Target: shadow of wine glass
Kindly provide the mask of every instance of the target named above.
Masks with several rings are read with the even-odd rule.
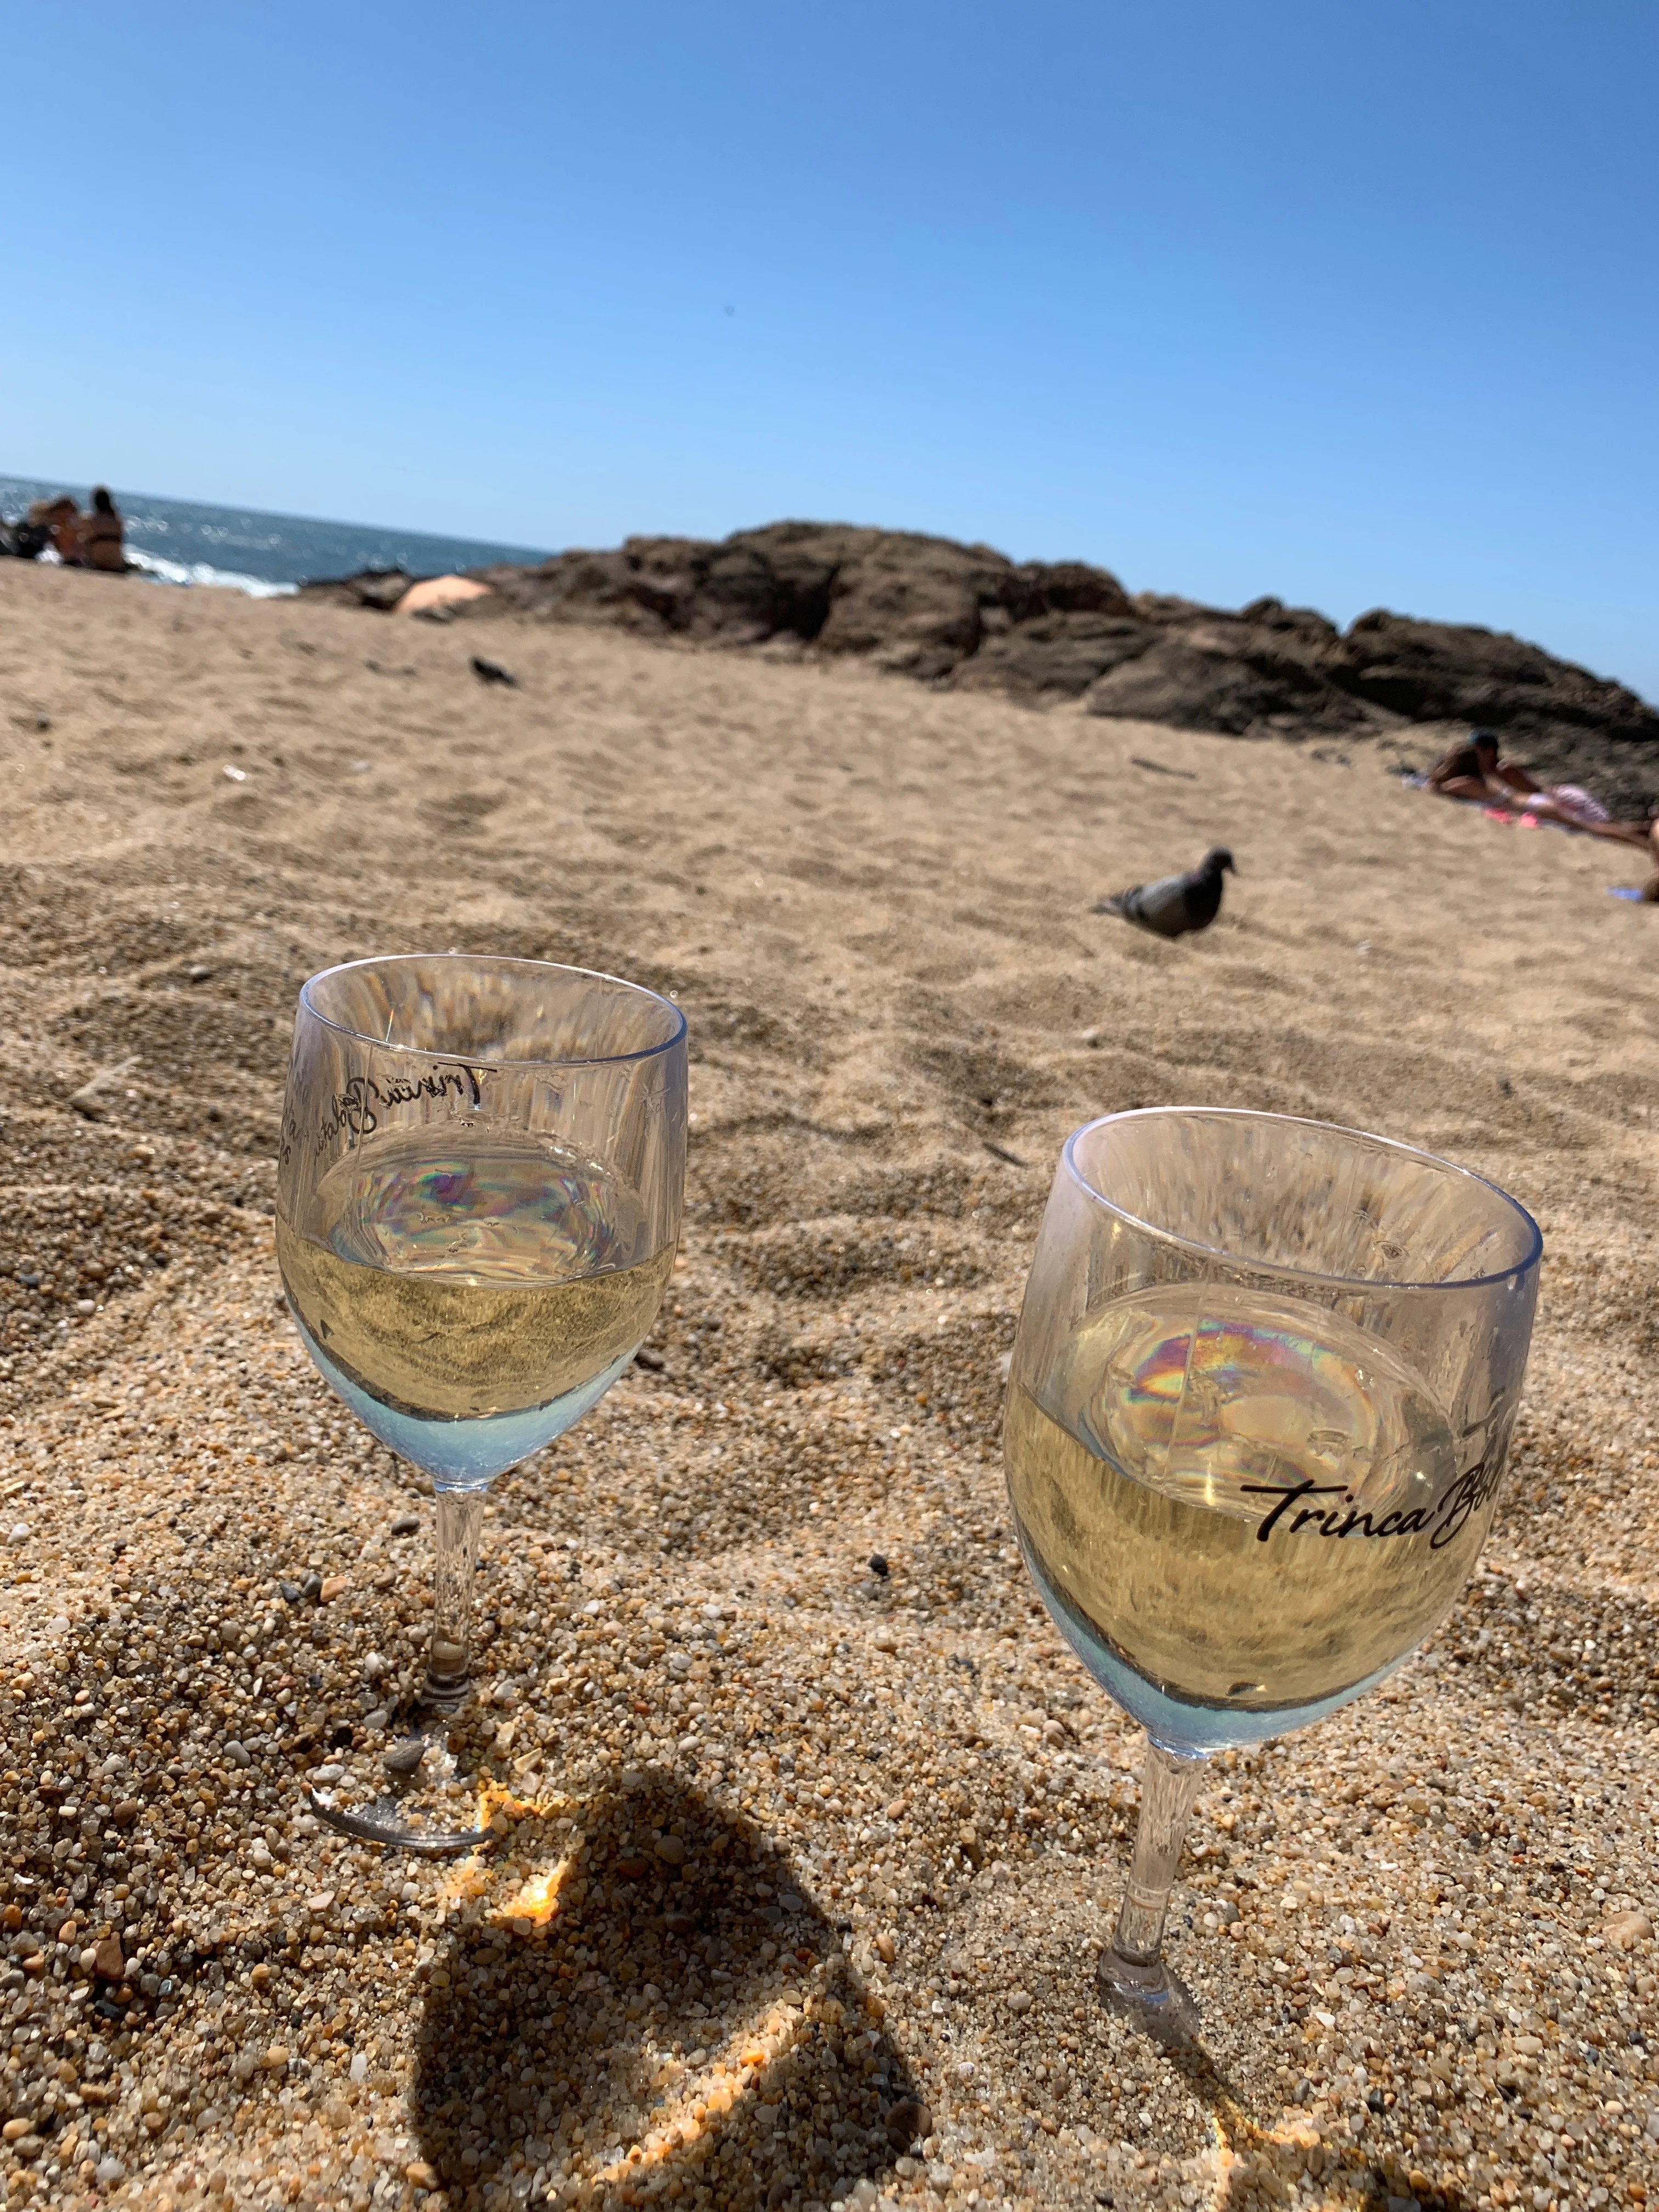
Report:
[[[903,2057],[880,2027],[881,2008],[845,1958],[839,1934],[800,1892],[787,1862],[762,1830],[667,1778],[619,1773],[583,1797],[504,1806],[512,1836],[456,1870],[450,1885],[456,1916],[430,1972],[416,2051],[415,2118],[423,2158],[461,2203],[510,2205],[543,2193],[568,2206],[696,2202],[734,2212],[832,2201],[884,2172],[930,2124]]]

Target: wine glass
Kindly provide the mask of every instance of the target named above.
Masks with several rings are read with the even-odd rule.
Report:
[[[1090,1672],[1148,1733],[1141,1809],[1127,1890],[1097,1978],[1108,2003],[1172,2042],[1195,2032],[1193,2001],[1161,1958],[1164,1919],[1206,1757],[1316,1721],[1378,1683],[1444,1620],[1475,1562],[1492,1517],[1530,1341],[1542,1240],[1519,1204],[1480,1176],[1408,1146],[1327,1124],[1243,1110],[1159,1108],[1109,1115],[1075,1132],[1065,1146],[1042,1221],[1011,1364],[1003,1442],[1012,1507],[1025,1563],[1055,1624]]]
[[[469,1848],[483,1832],[416,1826],[410,1811],[417,1790],[439,1807],[462,1790],[443,1723],[468,1698],[471,1592],[486,1488],[493,1478],[570,1428],[623,1371],[653,1324],[674,1261],[683,1199],[686,1123],[685,1022],[678,1007],[646,989],[605,975],[530,960],[447,953],[362,960],[316,975],[301,990],[283,1115],[276,1224],[278,1262],[289,1304],[311,1357],[339,1397],[384,1444],[434,1479],[437,1551],[427,1676],[412,1734],[386,1753],[379,1801],[356,1810],[313,1790],[311,1809],[348,1834],[430,1852]]]

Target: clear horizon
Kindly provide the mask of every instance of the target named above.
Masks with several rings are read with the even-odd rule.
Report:
[[[635,532],[714,537],[789,515],[860,521],[994,544],[1015,558],[1084,557],[1145,588],[1236,606],[1267,592],[1348,622],[1370,606],[1506,630],[1659,697],[1658,186],[1645,154],[1659,70],[1659,16],[1622,4],[1567,20],[1539,3],[1445,11],[1411,0],[1383,23],[1296,4],[1246,20],[1211,0],[1158,13],[1060,6],[1011,35],[1006,12],[922,0],[899,18],[854,0],[830,27],[731,4],[688,18],[651,0],[625,24],[507,0],[466,24],[415,0],[397,33],[301,1],[280,15],[163,4],[138,19],[102,10],[96,40],[65,15],[9,10],[12,76],[33,113],[79,120],[100,161],[43,161],[9,214],[9,313],[0,349],[8,459],[24,475],[146,486],[155,496],[529,546],[613,544]]]

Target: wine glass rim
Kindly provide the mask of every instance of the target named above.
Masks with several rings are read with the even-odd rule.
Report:
[[[337,1034],[381,1053],[404,1053],[423,1060],[446,1062],[459,1066],[534,1068],[550,1067],[612,1066],[644,1062],[672,1050],[684,1040],[687,1026],[684,1012],[675,1001],[638,983],[608,972],[512,955],[453,952],[374,956],[338,963],[313,974],[300,987],[300,1003],[308,1017]],[[331,1018],[313,1002],[313,988],[356,969],[390,968],[418,963],[428,964],[446,959],[490,967],[540,971],[587,982],[607,984],[654,1003],[672,1018],[667,1036],[635,1050],[609,1054],[528,1054],[505,1059],[455,1053],[380,1037]]]
[[[1543,1249],[1542,1231],[1527,1208],[1500,1186],[1479,1173],[1420,1147],[1344,1124],[1245,1108],[1166,1105],[1126,1109],[1096,1118],[1071,1133],[1062,1150],[1062,1165],[1090,1199],[1139,1232],[1171,1247],[1287,1279],[1370,1293],[1432,1291],[1468,1292],[1523,1277],[1540,1264]],[[1526,1232],[1526,1249],[1513,1263],[1484,1275],[1420,1279],[1335,1273],[1269,1260],[1191,1238],[1137,1215],[1098,1189],[1085,1171],[1077,1155],[1077,1147],[1095,1132],[1113,1124],[1164,1117],[1276,1123],[1375,1146],[1480,1187],[1519,1218]]]

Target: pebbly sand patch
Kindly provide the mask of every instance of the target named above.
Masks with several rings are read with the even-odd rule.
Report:
[[[58,2203],[1189,2205],[1623,2206],[1659,2187],[1654,1658],[1656,916],[1605,896],[1631,856],[1547,834],[1522,840],[1395,785],[1378,763],[1031,711],[890,679],[501,622],[489,641],[520,688],[480,687],[457,630],[6,565],[0,569],[6,1085],[0,1120],[13,1195],[0,1237],[0,1664],[4,2183],[13,2201]],[[1483,1573],[1431,1650],[1380,1693],[1317,1729],[1215,1766],[1176,1900],[1171,1951],[1206,2006],[1206,2057],[1183,2069],[1101,2015],[1089,1977],[1125,1865],[1137,1742],[1051,1634],[1011,1551],[996,1447],[1001,1369],[1050,1163],[1070,1127],[1112,1106],[1202,1098],[1330,1115],[1431,1146],[1497,1176],[1540,1216],[1547,1243],[1541,1323],[1507,1499]],[[426,945],[486,946],[610,967],[678,994],[692,1024],[694,1129],[687,1235],[650,1355],[573,1434],[496,1486],[484,1543],[483,1697],[468,1721],[500,1840],[476,1866],[408,1865],[309,1829],[298,1778],[374,1752],[421,1655],[428,1501],[316,1382],[274,1299],[270,1163],[297,983],[339,957]],[[1224,836],[1241,868],[1212,931],[1169,946],[1087,911],[1100,892],[1191,860]]]

